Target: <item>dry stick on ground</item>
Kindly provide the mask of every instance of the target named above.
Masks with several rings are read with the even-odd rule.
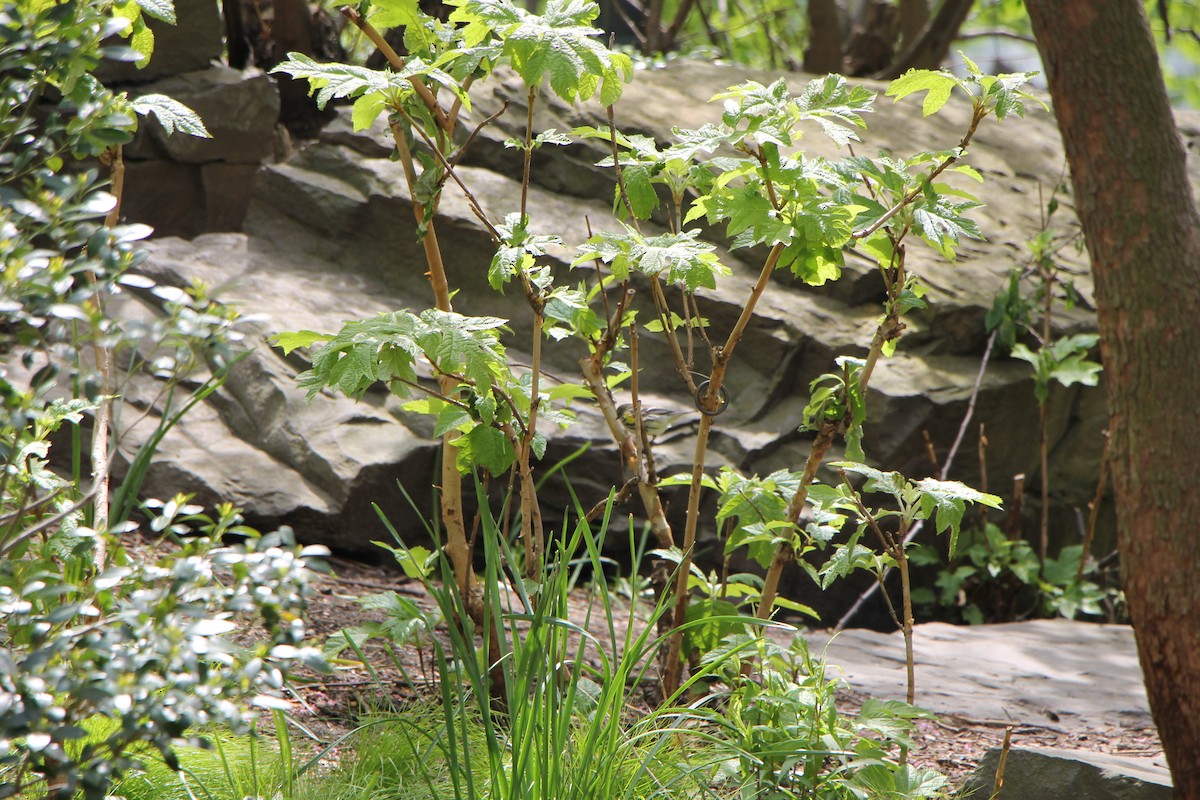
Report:
[[[939,479],[946,480],[974,413],[982,382],[998,334],[994,331],[989,337],[973,386],[966,411],[955,438],[939,474]],[[880,591],[890,570],[885,570],[879,581],[870,585],[838,621],[834,628],[835,631],[843,630],[860,611],[865,603],[873,596],[876,591]],[[912,525],[904,539],[905,546],[923,530],[923,520],[918,520]]]

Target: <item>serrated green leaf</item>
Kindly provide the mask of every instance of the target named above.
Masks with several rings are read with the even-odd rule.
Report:
[[[955,261],[955,248],[963,236],[974,239],[983,239],[983,235],[976,222],[962,215],[967,211],[979,207],[979,203],[971,201],[956,202],[935,194],[913,209],[913,226],[918,235],[950,261]]]
[[[1050,372],[1050,378],[1065,386],[1076,384],[1091,386],[1096,386],[1103,368],[1101,364],[1088,360],[1078,355],[1072,355],[1059,362]]]
[[[323,109],[330,100],[343,97],[356,97],[366,93],[381,92],[387,88],[410,90],[405,78],[387,70],[376,70],[339,63],[321,63],[302,53],[290,52],[288,59],[271,70],[272,74],[284,73],[298,79],[308,79],[318,107]]]
[[[648,220],[658,204],[658,197],[651,180],[651,169],[649,165],[632,165],[621,172],[625,191],[625,195],[628,199],[634,216],[640,220]],[[619,196],[621,187],[617,186],[617,191]]]
[[[426,357],[444,374],[462,373],[481,393],[487,391],[497,377],[508,373],[508,363],[499,340],[499,331],[505,328],[507,321],[501,318],[469,316],[432,309],[428,309],[420,314],[421,325],[414,339]]]
[[[945,104],[949,98],[955,85],[952,81],[945,81],[932,86],[927,93],[923,102],[922,109],[923,116],[927,117],[939,111]]]
[[[271,337],[272,344],[281,348],[286,356],[298,348],[309,348],[318,342],[325,341],[333,337],[329,334],[325,334],[309,330],[303,330],[292,332],[283,332]]]
[[[388,106],[387,95],[383,92],[370,92],[361,96],[355,100],[352,109],[352,120],[353,130],[357,132],[370,129],[378,117]]]
[[[466,473],[476,466],[485,468],[494,475],[499,475],[508,470],[515,461],[516,453],[508,439],[501,431],[486,425],[478,425],[458,440],[459,452],[459,470]]]
[[[370,13],[367,19],[377,28],[384,29],[398,26],[421,25],[421,13],[418,0],[372,0]]]
[[[586,292],[580,289],[570,289],[563,287],[556,287],[546,299],[543,311],[547,324],[547,333],[550,332],[551,323],[559,323],[571,334],[576,334],[588,339],[594,338],[604,329],[605,323],[588,305]],[[590,397],[590,391],[585,393]]]
[[[726,637],[744,630],[747,623],[739,621],[737,607],[729,601],[718,598],[704,598],[688,603],[685,620],[690,623],[700,622],[684,630],[685,647],[703,653],[707,653],[719,645]]]
[[[176,11],[172,0],[136,0],[137,4],[145,14],[173,25],[177,25]]]
[[[590,99],[599,89],[602,103],[611,104],[619,97],[625,81],[632,77],[632,61],[625,55],[611,52],[597,39],[603,32],[590,26],[600,11],[595,4],[584,0],[549,0],[542,15],[533,14],[518,6],[486,0],[468,0],[452,15],[451,21],[468,21],[464,34],[481,42],[493,32],[502,42],[502,54],[529,86],[537,86],[547,77],[555,94],[569,102]]]
[[[530,441],[530,450],[535,459],[540,461],[545,455],[547,444],[547,438],[542,434],[536,432]]]
[[[948,73],[941,71],[911,69],[899,78],[892,81],[885,94],[897,101],[911,94],[923,91],[928,93],[923,104],[923,115],[928,116],[942,107],[959,81]]]
[[[934,518],[937,533],[950,531],[949,553],[952,558],[955,554],[961,521],[965,511],[965,503],[970,502],[998,509],[1002,507],[1002,501],[998,496],[984,493],[956,481],[944,481],[928,478],[915,482],[915,486],[920,492],[920,503],[922,515],[926,518]]]
[[[144,116],[153,114],[168,135],[178,130],[183,133],[200,138],[211,138],[198,114],[187,106],[165,95],[159,94],[148,94],[131,100],[130,105],[137,114]]]
[[[847,544],[836,547],[830,557],[821,567],[818,572],[822,589],[828,589],[836,579],[847,577],[857,569],[870,567],[873,562],[874,555],[870,549],[858,543],[856,534]]]
[[[448,432],[459,428],[465,424],[471,422],[471,417],[461,406],[450,403],[442,403],[437,411],[433,433],[434,438],[440,438]]]
[[[153,31],[140,17],[133,22],[132,33],[130,40],[130,46],[138,55],[135,65],[140,69],[145,68],[153,54],[155,43],[155,36]]]
[[[730,269],[721,263],[715,253],[715,246],[698,240],[699,230],[649,237],[629,228],[625,233],[605,232],[594,236],[582,246],[574,264],[579,265],[598,258],[611,266],[614,277],[618,280],[627,280],[631,269],[673,284],[681,284],[691,292],[701,287],[715,288],[717,276],[730,274]]]

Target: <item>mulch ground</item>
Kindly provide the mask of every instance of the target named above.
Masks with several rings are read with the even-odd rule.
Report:
[[[299,675],[294,683],[296,716],[313,740],[307,749],[314,752],[336,742],[355,728],[358,719],[367,714],[430,695],[430,653],[415,646],[390,649],[373,642],[364,649],[369,668],[357,663],[345,663],[332,675]],[[306,616],[312,639],[319,644],[342,629],[380,618],[379,611],[365,611],[356,600],[368,594],[394,590],[427,611],[437,606],[420,585],[387,566],[375,566],[334,557],[329,560],[330,573],[317,573]],[[918,720],[910,760],[916,765],[936,768],[957,785],[972,771],[989,749],[1001,747],[1007,726],[990,720],[975,720],[966,715],[944,715],[936,720]],[[1143,757],[1162,757],[1161,744],[1155,729],[1110,725],[1083,731],[1020,724],[1012,728],[1012,747],[1051,747],[1069,750],[1086,750]],[[149,558],[170,546],[127,535],[122,543],[134,558]],[[840,709],[854,714],[867,696],[843,689],[839,694]],[[572,622],[584,625],[589,599],[581,589],[575,593],[578,603],[571,611]],[[619,631],[629,622],[629,605],[620,604],[613,610]],[[335,745],[327,760],[336,761],[339,750]]]
[[[371,645],[366,652],[375,674],[361,667],[343,669],[335,675],[296,685],[299,697],[303,702],[302,718],[319,737],[329,740],[350,729],[361,712],[385,707],[388,701],[415,699],[430,688],[422,683],[429,656],[415,648],[405,648],[388,655],[382,647]],[[432,609],[436,605],[419,585],[391,569],[334,558],[329,562],[334,572],[318,577],[307,615],[313,635],[320,641],[342,628],[378,618],[378,612],[365,612],[354,599],[369,594],[394,589],[423,608]],[[1006,726],[992,721],[971,719],[968,715],[945,715],[936,720],[919,720],[914,736],[915,747],[909,758],[914,764],[936,768],[958,785],[975,767],[987,750],[1002,746]],[[1012,747],[1051,747],[1069,750],[1087,750],[1143,757],[1160,757],[1162,752],[1157,733],[1151,728],[1130,728],[1113,725],[1086,731],[1060,729],[1053,726],[1018,725],[1012,728]],[[847,690],[838,693],[844,712],[855,712],[866,697]],[[585,592],[578,591],[578,608],[572,611],[573,621],[583,624],[588,600]],[[629,618],[627,607],[616,610],[619,625]],[[397,667],[392,658],[398,658],[403,670]],[[383,697],[382,685],[390,697]]]

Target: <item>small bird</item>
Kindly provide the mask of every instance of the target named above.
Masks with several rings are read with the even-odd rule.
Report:
[[[642,405],[642,412],[644,433],[649,439],[653,439],[667,431],[671,424],[680,418],[687,415],[689,411],[679,411]],[[632,434],[636,434],[637,424],[633,405],[627,403],[618,406],[617,413],[624,427]]]

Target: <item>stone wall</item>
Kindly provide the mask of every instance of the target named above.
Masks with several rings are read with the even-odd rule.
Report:
[[[150,19],[156,42],[151,59],[141,70],[129,62],[105,62],[97,74],[107,85],[128,90],[131,96],[154,93],[166,94],[198,112],[213,138],[207,140],[181,135],[167,136],[155,119],[143,124],[135,141],[125,148],[126,182],[122,213],[127,220],[153,225],[157,235],[190,238],[205,232],[241,231],[259,167],[282,152],[287,137],[278,130],[280,103],[276,81],[257,69],[234,70],[223,64],[223,24],[215,0],[176,0],[177,26]]]
[[[378,553],[370,541],[388,537],[371,504],[377,502],[407,537],[423,537],[421,515],[430,511],[437,449],[427,422],[404,412],[395,397],[371,391],[359,404],[323,392],[308,403],[292,378],[305,364],[266,347],[265,337],[284,329],[336,330],[344,320],[398,308],[431,306],[422,252],[412,228],[412,207],[385,127],[355,134],[344,111],[320,136],[287,160],[262,166],[250,190],[232,158],[250,158],[257,135],[228,123],[227,145],[166,142],[151,131],[135,152],[165,153],[181,176],[173,191],[201,192],[217,168],[246,195],[245,232],[154,241],[149,267],[161,281],[205,280],[254,313],[259,346],[203,408],[170,433],[146,489],[152,493],[196,492],[201,500],[228,499],[243,505],[254,522],[292,524],[303,538],[357,554]],[[967,409],[985,343],[984,316],[1040,226],[1040,200],[1064,171],[1061,143],[1051,115],[1032,109],[1029,118],[983,128],[969,159],[986,177],[981,225],[987,241],[966,243],[955,266],[917,245],[909,250],[909,264],[929,285],[928,308],[912,316],[896,356],[881,363],[872,382],[865,447],[874,463],[919,477],[931,473],[925,436],[943,458]],[[777,275],[764,295],[729,375],[732,403],[712,438],[711,466],[727,463],[758,474],[801,466],[811,435],[798,431],[809,382],[843,354],[864,355],[879,312],[877,279],[869,264],[850,256],[843,280],[816,290]],[[1019,472],[1037,486],[1037,412],[1028,365],[1000,353],[985,371],[972,425],[951,477],[979,485],[978,430],[986,425],[988,489],[1003,494]],[[581,144],[537,151],[529,203],[536,230],[561,234],[567,245],[549,255],[564,270],[588,228],[611,224],[612,178],[594,165],[605,152]],[[1076,513],[1095,493],[1106,418],[1102,390],[1074,387],[1052,391],[1049,407],[1053,526],[1057,543],[1077,540]],[[668,141],[672,126],[697,127],[721,114],[707,99],[747,77],[766,83],[777,76],[738,68],[683,61],[639,74],[616,111],[618,126]],[[459,311],[508,317],[516,331],[527,331],[531,315],[518,291],[498,296],[485,285],[493,245],[455,186],[447,186],[437,222]],[[507,101],[509,110],[480,135],[459,172],[491,217],[497,219],[519,206],[519,164],[502,141],[524,126],[523,92],[501,78],[473,89],[473,120],[484,119]],[[923,120],[917,105],[879,99],[862,150],[903,153],[954,146],[966,127],[969,111],[963,103]],[[567,472],[585,505],[599,500],[620,477],[619,457],[593,409],[582,407],[578,426],[551,437],[546,466],[589,447]],[[756,252],[719,252],[736,273],[720,292],[704,294],[700,307],[715,331],[728,331],[758,267]],[[185,75],[197,106],[237,96],[248,110],[267,93],[259,77],[209,71]],[[1056,317],[1056,333],[1095,330],[1086,257],[1069,249],[1060,255],[1083,301]],[[537,129],[604,123],[603,109],[543,101],[534,117]],[[688,428],[660,442],[656,452],[662,475],[689,468],[693,441]],[[670,370],[653,370],[641,378],[646,400],[677,406],[689,403]],[[562,380],[576,380],[576,349],[547,347],[547,369]],[[571,504],[562,482],[548,486],[543,505],[551,518]],[[644,336],[642,363],[667,363],[661,345]],[[1100,553],[1112,544],[1112,508],[1102,513]],[[829,154],[829,145],[816,132],[804,143],[810,154]],[[794,569],[793,593],[812,600],[808,582]],[[682,519],[683,497],[667,498],[676,524]],[[526,362],[521,335],[509,345],[513,359]],[[1071,224],[1071,198],[1065,196],[1058,224]],[[402,484],[421,510],[415,513],[395,485]],[[205,198],[205,220],[224,209]],[[1181,120],[1190,142],[1197,127],[1191,117]],[[711,530],[705,545],[710,558],[719,555]]]

